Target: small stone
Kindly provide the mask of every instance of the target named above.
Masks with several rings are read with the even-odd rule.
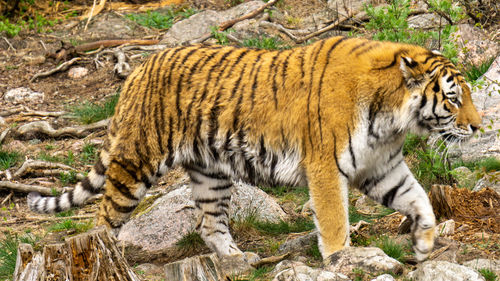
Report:
[[[5,125],[6,123],[4,118],[0,116],[0,125]]]
[[[393,281],[395,280],[393,276],[389,274],[385,274],[381,275],[377,277],[376,278],[371,280],[372,281]]]
[[[295,252],[299,252],[308,247],[313,243],[316,243],[317,235],[317,231],[313,231],[313,232],[307,234],[287,241],[282,244],[279,248],[279,252],[282,253]]]
[[[73,67],[69,70],[68,74],[68,78],[69,77],[73,79],[79,79],[87,75],[88,73],[88,69],[84,67]]]
[[[500,171],[496,171],[494,172],[490,172],[483,176],[476,184],[473,190],[474,191],[479,191],[487,187],[491,188],[499,194],[500,194]]]
[[[456,231],[459,232],[464,232],[470,229],[470,226],[468,224],[464,224],[462,225],[459,227],[458,227]]]
[[[45,56],[25,56],[24,55],[23,60],[28,63],[26,64],[32,65],[36,65],[43,64],[46,60]]]
[[[439,224],[435,229],[435,236],[446,236],[453,235],[455,232],[455,221],[451,219],[449,220],[448,220]]]
[[[43,101],[44,99],[44,94],[40,92],[36,92],[31,90],[31,89],[23,87],[12,89],[11,89],[4,95],[4,99],[9,102],[16,104],[27,102],[32,102],[39,103]]]
[[[412,280],[419,281],[447,281],[451,280],[458,281],[485,281],[484,277],[478,272],[468,267],[445,261],[427,261],[422,264],[414,271],[410,272],[407,277]]]

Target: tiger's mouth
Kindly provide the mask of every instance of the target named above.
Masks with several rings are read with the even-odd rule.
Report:
[[[443,130],[439,131],[440,137],[444,142],[448,143],[452,143],[463,142],[468,140],[472,137],[473,133],[460,129],[453,128],[452,132],[448,130]]]

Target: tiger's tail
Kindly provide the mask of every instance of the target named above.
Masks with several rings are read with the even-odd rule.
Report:
[[[74,189],[59,196],[45,197],[37,192],[32,192],[28,194],[27,200],[29,208],[33,211],[39,213],[55,213],[67,210],[73,207],[80,206],[89,198],[99,193],[106,180],[105,174],[107,169],[107,166],[103,164],[103,160],[107,158],[107,152],[103,149],[96,163],[86,177],[76,185]]]

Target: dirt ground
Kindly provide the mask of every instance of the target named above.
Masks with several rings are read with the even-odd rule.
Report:
[[[114,61],[110,58],[101,58],[101,65],[96,64],[95,56],[89,55],[76,65],[88,68],[89,74],[80,79],[69,78],[67,70],[30,82],[34,74],[57,67],[58,62],[46,56],[62,47],[62,41],[67,42],[74,40],[85,42],[96,39],[91,25],[88,31],[82,31],[85,23],[65,20],[53,27],[53,33],[36,33],[32,31],[24,31],[14,38],[0,39],[0,112],[22,108],[21,112],[4,116],[5,124],[0,125],[0,133],[10,127],[15,127],[36,120],[48,120],[56,127],[79,124],[72,116],[50,117],[40,117],[26,116],[20,113],[30,110],[53,111],[67,111],[73,106],[88,102],[101,102],[106,98],[118,92],[124,81],[113,73]],[[450,237],[459,242],[462,250],[459,259],[466,260],[479,257],[492,258],[500,258],[500,219],[498,211],[500,207],[500,200],[498,196],[487,192],[472,195],[458,192],[455,196],[463,200],[457,205],[455,220],[458,231]],[[28,211],[26,203],[26,194],[16,193],[3,189],[0,193],[0,236],[1,240],[5,232],[22,234],[28,231],[36,235],[43,235],[49,225],[59,220],[50,215],[36,215]],[[90,142],[100,145],[106,132],[98,131],[83,139],[44,139],[23,141],[8,137],[3,141],[2,150],[20,152],[25,159],[36,159],[39,154],[43,152],[56,156],[65,155],[70,151],[76,156],[80,155],[84,144]],[[320,0],[284,0],[279,5],[293,17],[303,17],[321,9],[324,2],[318,4]],[[26,87],[45,94],[45,99],[22,104],[14,104],[5,101],[3,97],[7,91],[19,87]],[[385,233],[395,237],[402,215],[390,215],[376,221],[372,224],[361,229],[361,233],[367,235],[374,232]],[[22,178],[20,183],[62,187],[61,181],[56,177]],[[191,0],[191,5],[200,8],[206,7],[218,9],[226,9],[229,2],[225,0],[205,1]],[[162,33],[157,30],[146,30],[135,25],[127,36],[131,37],[135,34],[142,34],[137,39],[155,39]],[[177,170],[163,178],[157,188],[163,188],[176,181],[183,175]],[[91,216],[97,209],[96,204],[90,204],[75,212],[75,216]],[[132,68],[146,60],[146,56],[135,56],[129,62]],[[75,161],[74,168],[83,172],[90,170],[90,165]],[[254,247],[261,241],[248,237],[242,237],[248,247]],[[115,16],[112,12],[104,12],[95,21],[104,21]],[[99,39],[112,39],[116,35],[103,33]],[[93,1],[79,1],[80,6],[87,7]],[[10,170],[14,171],[23,163],[20,161]],[[484,211],[471,214],[466,210],[480,210]],[[48,150],[48,146],[54,147]]]

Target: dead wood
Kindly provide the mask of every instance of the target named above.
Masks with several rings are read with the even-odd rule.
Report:
[[[130,69],[131,71],[130,65],[126,62],[127,58],[124,52],[123,51],[118,49],[114,51],[114,55],[117,60],[117,62],[114,68],[114,70],[115,74],[121,78],[126,78],[130,73]]]
[[[66,114],[68,113],[63,111],[55,112],[37,111],[30,111],[26,112],[21,112],[20,115],[23,116],[31,116],[48,117],[58,117]]]
[[[218,27],[218,31],[223,31],[231,27],[235,24],[241,21],[248,19],[250,19],[256,16],[266,9],[275,4],[278,0],[271,0],[262,6],[258,8],[247,14],[235,19],[229,20],[220,24]],[[213,34],[209,32],[196,39],[189,41],[188,44],[196,44],[201,43],[210,38]]]
[[[72,65],[78,61],[82,59],[78,57],[77,57],[75,58],[74,58],[69,61],[63,63],[58,66],[57,67],[50,70],[44,72],[40,72],[34,75],[30,80],[30,82],[32,82],[38,78],[41,78],[49,76],[57,72],[62,71],[64,71],[69,68],[68,67]]]
[[[451,196],[451,189],[454,189],[450,186],[442,185],[432,185],[429,196],[435,214],[439,217],[444,216],[442,217],[451,218],[453,214],[453,202]]]
[[[61,173],[69,170],[74,171],[75,169],[69,166],[60,163],[56,163],[38,160],[26,160],[22,165],[13,175],[12,179],[18,179],[27,175],[35,174],[44,176],[53,175],[58,175]]]
[[[287,258],[290,254],[291,253],[286,253],[286,254],[278,256],[272,256],[260,259],[260,260],[256,262],[251,264],[252,267],[258,268],[265,265],[277,263]]]
[[[229,20],[220,24],[218,28],[219,31],[223,31],[229,28],[238,22],[248,19],[250,19],[256,16],[266,9],[275,4],[278,0],[271,0],[265,4],[249,13],[240,17],[235,19]]]
[[[140,280],[129,266],[116,246],[114,240],[105,228],[100,227],[88,232],[72,237],[66,238],[64,243],[51,244],[44,246],[43,252],[35,252],[32,247],[26,244],[21,244],[18,249],[18,258],[14,278],[15,281],[35,280],[53,280],[118,281],[138,281]],[[32,276],[35,270],[37,279],[30,279],[26,276]]]
[[[23,125],[14,130],[13,134],[16,138],[25,140],[29,139],[38,138],[62,138],[67,137],[82,138],[97,130],[101,130],[107,128],[109,123],[110,119],[105,119],[98,122],[87,125],[83,125],[74,127],[67,127],[55,129],[46,121],[36,121],[29,123]]]
[[[28,193],[33,192],[37,192],[43,195],[50,196],[52,196],[54,191],[59,193],[63,192],[63,188],[54,188],[56,187],[51,188],[40,186],[34,185],[30,185],[8,181],[0,181],[0,189],[6,189],[17,192]]]
[[[8,128],[3,131],[2,132],[0,135],[0,143],[1,145],[3,141],[10,131],[12,129]]]
[[[21,107],[11,108],[13,109],[8,109],[1,111],[0,110],[0,115],[1,117],[5,117],[16,114],[26,109],[22,105]]]

